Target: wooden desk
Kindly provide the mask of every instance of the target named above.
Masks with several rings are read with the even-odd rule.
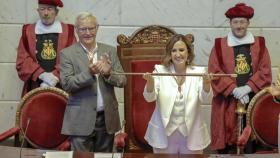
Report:
[[[255,154],[239,155],[241,156],[235,155],[186,155],[166,154],[162,154],[142,153],[125,153],[123,158],[280,158],[280,154]],[[20,152],[20,148],[16,147],[0,146],[0,158],[20,158]],[[25,149],[25,147],[22,151],[22,156],[21,158],[42,158],[43,153],[47,152],[46,151],[37,149]],[[94,153],[88,152],[74,152],[74,154],[73,158],[94,158]]]

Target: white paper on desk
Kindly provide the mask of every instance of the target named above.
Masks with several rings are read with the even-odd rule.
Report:
[[[46,158],[73,158],[73,151],[49,151],[51,152],[46,152],[45,157]]]
[[[114,153],[112,157],[112,153],[94,153],[94,158],[122,158],[121,155],[121,153]]]

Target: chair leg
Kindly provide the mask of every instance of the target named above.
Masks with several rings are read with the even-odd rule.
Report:
[[[13,137],[15,137],[14,140],[14,145],[15,147],[19,147],[21,143],[20,144],[20,139],[19,134],[17,134]]]

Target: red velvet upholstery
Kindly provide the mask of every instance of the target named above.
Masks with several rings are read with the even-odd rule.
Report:
[[[31,97],[27,100],[22,108],[22,113],[21,117],[23,130],[26,124],[27,118],[31,119],[28,131],[27,131],[26,135],[30,143],[43,148],[53,148],[57,146],[63,142],[67,137],[60,134],[61,132],[62,123],[67,100],[63,97],[58,94],[51,92],[45,91],[47,92],[39,93]]]
[[[26,140],[33,146],[37,148],[48,149],[57,148],[65,150],[67,148],[71,145],[67,142],[69,137],[61,134],[61,130],[64,113],[68,97],[68,94],[62,90],[57,88],[52,87],[50,88],[38,88],[31,91],[25,95],[18,106],[16,123],[19,127],[23,129],[23,131],[27,130],[26,135]],[[28,119],[31,119],[29,124],[28,129],[26,129]]]
[[[137,141],[141,144],[147,144],[145,140],[144,141],[144,136],[151,116],[155,106],[155,102],[150,103],[146,102],[143,96],[143,92],[146,81],[143,79],[141,75],[136,75],[132,76],[132,84],[131,82],[132,90],[132,94],[131,92],[132,98],[131,102],[132,108],[132,120],[133,132]],[[132,61],[131,64],[132,72],[152,72],[155,64],[159,64],[161,62],[158,60],[148,60],[144,61],[138,60],[140,61]]]
[[[266,145],[276,148],[278,144],[278,124],[280,109],[280,104],[275,102],[274,101],[272,96],[264,89],[257,94],[256,95],[252,100],[248,108],[247,116],[247,120],[248,122],[251,126],[255,135],[256,135],[257,139],[259,140]]]

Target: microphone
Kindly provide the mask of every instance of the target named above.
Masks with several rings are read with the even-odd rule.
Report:
[[[26,129],[25,129],[22,142],[21,141],[20,152],[20,158],[22,157],[22,149],[25,142],[26,134],[28,130],[31,119],[32,118],[28,118],[27,121]]]

